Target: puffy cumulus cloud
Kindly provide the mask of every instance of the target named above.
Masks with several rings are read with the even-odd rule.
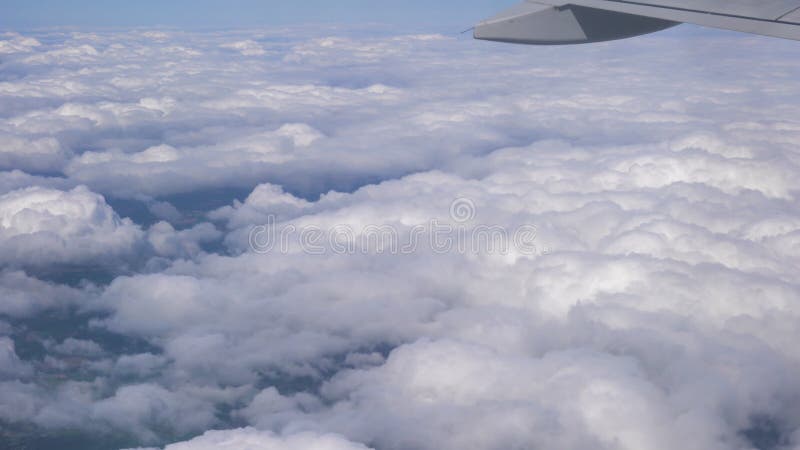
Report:
[[[37,39],[21,35],[17,33],[3,33],[0,42],[0,54],[6,54],[28,52],[42,45]]]
[[[580,350],[553,352],[538,358],[503,355],[479,346],[444,340],[436,342],[421,342],[397,349],[385,364],[377,368],[345,372],[323,388],[324,396],[340,400],[331,411],[305,413],[333,428],[340,427],[366,441],[379,443],[377,448],[512,448],[529,446],[552,448],[674,448],[676,435],[687,439],[688,448],[730,448],[713,441],[707,429],[719,428],[716,423],[675,417],[666,395],[650,381],[634,361],[625,357]],[[261,410],[255,401],[244,413],[263,426],[274,426],[274,412]]]
[[[13,379],[29,376],[33,372],[32,367],[20,360],[15,351],[15,342],[7,337],[0,337],[0,380]]]
[[[64,191],[39,187],[31,187],[10,192],[0,196],[0,244],[3,264],[17,266],[43,266],[59,264],[95,264],[112,263],[135,252],[143,237],[143,231],[130,220],[120,218],[106,202],[103,197],[80,186],[68,191]]]
[[[53,138],[43,138],[31,141],[22,139],[12,136],[0,136],[0,146],[0,168],[22,169],[34,172],[59,171],[66,161],[66,156],[63,152],[58,141]]]
[[[243,202],[235,200],[233,204],[208,213],[210,219],[220,221],[225,221],[228,227],[233,229],[242,228],[255,224],[264,224],[272,217],[279,221],[297,217],[305,209],[310,207],[312,203],[287,193],[279,186],[268,184],[263,184],[256,187]]]
[[[160,438],[151,424],[161,424],[177,437],[212,425],[216,420],[203,400],[189,393],[178,393],[169,391],[158,385],[129,385],[119,389],[114,396],[93,404],[90,417],[108,424],[119,430],[124,430],[140,437],[143,442],[157,442]]]
[[[15,318],[31,318],[45,311],[60,310],[68,309],[85,301],[89,292],[52,283],[45,282],[32,277],[20,271],[2,271],[0,275],[0,316]]]
[[[155,355],[151,353],[139,353],[141,354],[123,355],[113,361],[113,366],[109,369],[104,367],[102,368],[113,376],[124,379],[143,379],[152,378],[160,372],[169,362],[167,358],[161,355]]]
[[[524,444],[555,448],[749,448],[751,431],[766,419],[782,439],[800,426],[800,416],[790,400],[800,393],[791,375],[800,369],[797,349],[800,291],[793,277],[795,261],[752,241],[743,232],[757,222],[785,216],[788,211],[764,209],[758,215],[737,214],[743,202],[787,204],[783,200],[736,189],[727,191],[699,183],[681,183],[657,190],[595,184],[580,172],[570,173],[576,153],[551,143],[535,152],[510,149],[482,159],[484,174],[470,178],[433,171],[363,188],[351,194],[329,194],[312,203],[296,199],[273,186],[260,186],[245,202],[216,212],[233,227],[274,214],[278,230],[314,226],[330,232],[347,225],[356,237],[372,224],[393,226],[401,240],[431,219],[448,220],[452,198],[468,198],[475,204],[475,220],[463,225],[470,236],[480,225],[497,224],[510,231],[525,224],[538,224],[537,244],[550,248],[545,253],[437,252],[422,244],[411,254],[372,251],[343,255],[330,248],[324,254],[310,255],[297,243],[263,255],[247,251],[250,227],[230,233],[228,243],[244,253],[235,257],[211,256],[176,265],[163,274],[117,279],[104,294],[111,315],[102,324],[115,332],[139,336],[161,346],[174,362],[173,370],[194,373],[197,381],[241,384],[274,383],[286,392],[267,388],[236,414],[261,429],[335,432],[377,448],[506,448]],[[536,175],[542,166],[552,168],[564,165],[563,179]],[[610,168],[617,166],[610,150],[593,154]],[[717,218],[731,216],[726,232],[713,232]],[[299,388],[281,378],[304,380]],[[713,219],[694,210],[717,212]],[[585,170],[602,174],[601,164]]]
[[[0,419],[11,423],[23,421],[34,424],[44,429],[66,429],[88,432],[98,440],[116,432],[117,442],[138,442],[144,444],[159,443],[166,435],[175,440],[188,434],[198,434],[218,422],[207,405],[213,399],[203,397],[201,392],[176,392],[151,384],[134,384],[121,387],[105,398],[98,401],[95,397],[100,383],[74,382],[63,383],[55,393],[35,384],[13,381],[0,383],[0,404],[4,407]]]
[[[165,450],[203,450],[207,449],[260,450],[367,450],[366,446],[348,441],[340,436],[332,435],[317,435],[310,433],[300,433],[284,437],[268,432],[259,431],[252,428],[237,429],[239,430],[209,432],[190,441],[167,446]]]
[[[178,231],[170,224],[162,221],[155,224],[148,230],[147,240],[157,255],[166,257],[177,258],[191,258],[196,256],[203,251],[203,244],[215,241],[221,237],[221,233],[212,224],[206,223],[199,224],[191,228]]]
[[[261,56],[266,54],[266,51],[256,42],[252,40],[246,40],[242,41],[237,41],[235,42],[222,44],[220,47],[223,48],[233,50],[240,52],[243,56]]]
[[[126,267],[137,267],[146,261],[157,265],[157,258],[193,258],[202,252],[204,245],[220,239],[221,233],[210,223],[200,223],[190,228],[177,230],[168,222],[159,222],[144,230],[128,218],[121,218],[106,202],[103,196],[90,191],[83,185],[67,191],[36,186],[9,192],[0,196],[0,244],[2,264],[7,267],[43,269],[61,266],[88,266],[116,272]],[[151,204],[156,213],[180,220],[180,213],[164,201]],[[17,303],[12,295],[7,301],[9,308]],[[47,298],[53,291],[47,290],[50,294],[35,297]]]
[[[7,53],[3,61],[0,165],[18,170],[0,173],[0,243],[4,264],[35,261],[70,263],[122,259],[130,268],[101,284],[65,287],[10,268],[0,275],[0,368],[0,429],[23,435],[84,433],[87,443],[113,441],[108,447],[176,444],[167,448],[411,448],[784,449],[800,447],[800,355],[796,343],[800,336],[800,238],[797,53],[793,43],[731,34],[685,35],[679,29],[650,37],[591,46],[546,48],[493,45],[448,37],[303,30],[201,33],[158,32],[42,33],[39,46]],[[122,217],[139,202],[140,214],[162,219],[147,228]],[[451,226],[446,242],[430,242],[437,225]]]

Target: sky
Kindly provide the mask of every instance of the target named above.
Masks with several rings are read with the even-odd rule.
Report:
[[[178,0],[166,2],[153,0],[125,1],[78,0],[71,2],[52,0],[3,0],[0,4],[0,28],[15,29],[59,26],[104,27],[165,26],[188,28],[272,26],[279,25],[315,23],[353,24],[379,22],[408,28],[421,27],[446,30],[451,27],[466,29],[475,22],[515,3],[514,0],[453,0],[432,2],[419,0],[397,1],[344,0],[340,1],[310,0],[303,1],[243,0]]]
[[[342,18],[331,24],[190,29],[189,25],[119,29],[96,26],[94,17],[85,27],[27,29],[20,25],[0,34],[0,448],[48,449],[486,450],[518,448],[616,450],[799,450],[800,439],[800,187],[800,47],[792,41],[685,27],[622,41],[580,46],[538,47],[488,43],[438,30],[366,28]]]

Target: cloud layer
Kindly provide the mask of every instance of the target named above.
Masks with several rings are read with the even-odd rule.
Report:
[[[653,37],[582,47],[540,48],[493,45],[437,35],[392,35],[373,31],[307,30],[188,33],[172,31],[5,34],[0,44],[0,177],[0,441],[28,448],[63,446],[77,438],[79,448],[165,447],[170,450],[217,448],[334,449],[800,449],[800,352],[795,344],[800,337],[800,181],[797,48],[793,43],[725,33],[695,34],[679,28]],[[440,251],[429,239],[437,225],[449,226],[452,239],[529,229],[526,249],[517,240],[499,252],[487,242]],[[253,247],[253,232],[263,226],[295,233],[268,251]],[[413,252],[392,252],[386,233],[403,243],[414,242]],[[322,238],[309,247],[309,229]]]

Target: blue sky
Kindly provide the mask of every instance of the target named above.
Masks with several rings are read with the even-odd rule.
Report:
[[[378,0],[308,0],[304,1],[212,0],[176,0],[167,2],[152,0],[78,0],[67,2],[59,0],[1,0],[0,5],[0,28],[16,29],[61,26],[98,27],[140,26],[172,26],[188,28],[306,24],[323,22],[328,23],[355,24],[366,22],[379,22],[410,28],[448,29],[452,27],[466,26],[507,6],[514,4],[517,0],[451,0],[437,1],[415,0],[398,1]]]

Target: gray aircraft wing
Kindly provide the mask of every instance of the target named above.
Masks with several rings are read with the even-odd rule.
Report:
[[[796,40],[800,40],[800,0],[551,0],[528,0],[475,26],[474,35],[476,39],[529,44],[569,44],[595,42],[625,38],[658,31],[682,23],[686,23]]]

